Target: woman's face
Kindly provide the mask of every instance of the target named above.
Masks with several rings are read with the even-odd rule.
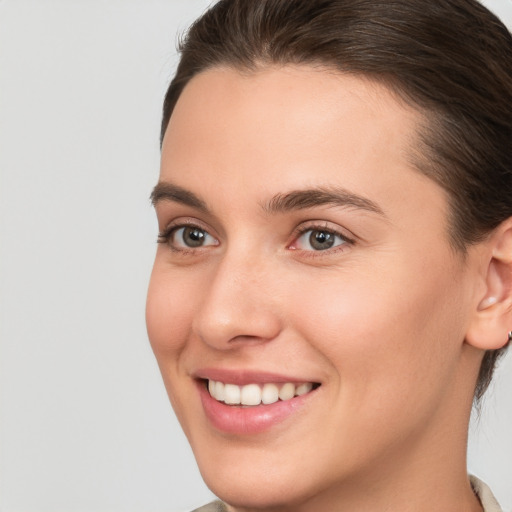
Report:
[[[148,332],[171,402],[195,453],[203,477],[215,493],[230,503],[264,508],[281,504],[326,503],[339,492],[393,476],[414,464],[419,475],[424,461],[448,450],[454,428],[461,437],[460,422],[471,399],[464,362],[464,337],[476,299],[471,252],[464,265],[449,244],[447,199],[442,189],[412,167],[410,161],[419,115],[396,100],[384,86],[352,76],[305,67],[283,67],[244,74],[226,68],[202,72],[187,85],[174,110],[164,139],[160,183],[153,193],[161,235],[147,300]]]

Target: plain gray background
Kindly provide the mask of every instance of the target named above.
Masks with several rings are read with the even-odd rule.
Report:
[[[4,512],[134,512],[187,511],[212,498],[201,480],[189,448],[172,413],[146,338],[144,319],[145,295],[158,231],[148,197],[158,175],[159,158],[158,139],[162,97],[176,61],[175,48],[176,33],[183,30],[210,3],[204,0],[0,0],[0,509]],[[469,470],[488,481],[507,511],[512,509],[512,362],[510,354],[502,364],[479,421],[472,422]],[[489,0],[487,4],[512,28],[512,3],[508,0]]]

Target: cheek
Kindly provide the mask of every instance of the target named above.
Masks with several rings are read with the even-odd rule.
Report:
[[[304,283],[303,289],[309,290],[299,299],[290,296],[292,311],[305,339],[327,360],[341,384],[340,389],[342,397],[371,405],[392,397],[394,403],[409,399],[412,394],[433,396],[436,391],[442,392],[443,380],[449,379],[457,360],[458,343],[464,329],[453,318],[460,317],[460,287],[447,285],[454,281],[445,273],[430,272],[423,277],[413,268],[402,266],[397,272],[377,268],[372,272],[340,272],[335,280],[316,280],[312,283]]]
[[[160,370],[166,390],[173,408],[187,436],[189,432],[186,426],[185,414],[190,407],[187,397],[190,390],[184,386],[183,360],[194,312],[195,303],[193,290],[175,275],[157,260],[152,273],[148,291],[146,309],[146,321],[149,340]]]
[[[188,288],[172,274],[161,269],[157,261],[152,273],[148,291],[146,307],[146,322],[149,340],[159,363],[161,357],[175,357],[183,347],[188,335],[194,312],[194,301]]]

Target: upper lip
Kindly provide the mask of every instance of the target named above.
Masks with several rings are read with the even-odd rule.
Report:
[[[210,380],[233,384],[241,386],[254,383],[259,383],[263,384],[268,383],[305,383],[309,382],[316,383],[317,381],[302,377],[302,378],[287,376],[281,374],[264,371],[239,369],[203,368],[193,372],[193,377],[197,379]]]

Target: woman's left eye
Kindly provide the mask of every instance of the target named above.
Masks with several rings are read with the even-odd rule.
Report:
[[[324,251],[345,244],[349,242],[346,238],[339,234],[327,229],[312,228],[305,231],[295,240],[290,248],[294,249],[310,251]]]

